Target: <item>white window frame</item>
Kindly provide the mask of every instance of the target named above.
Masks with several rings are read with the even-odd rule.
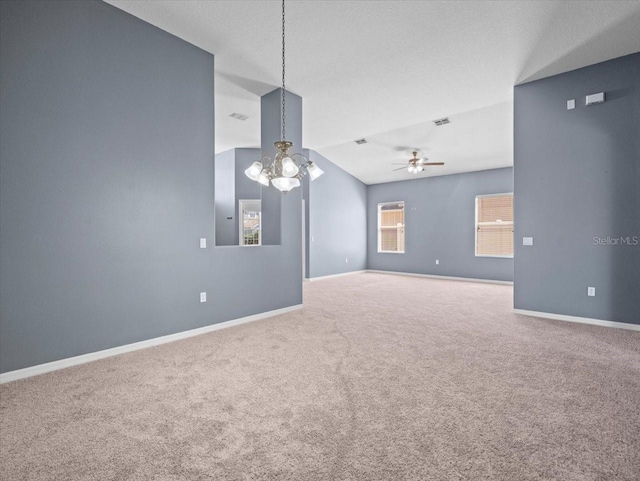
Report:
[[[405,254],[406,248],[406,205],[404,201],[396,201],[394,202],[388,202],[378,203],[378,207],[377,234],[378,237],[377,242],[378,242],[377,251],[378,253],[389,254]],[[404,223],[402,226],[404,230],[404,250],[400,251],[386,251],[381,249],[382,240],[381,235],[382,228],[381,227],[381,218],[382,206],[389,205],[393,205],[395,204],[402,204],[404,217]]]
[[[474,201],[475,205],[474,226],[474,249],[475,257],[500,258],[514,258],[513,254],[509,255],[478,254],[477,233],[478,235],[478,198],[491,197],[509,196],[513,197],[513,192],[507,192],[505,193],[486,194],[480,195],[476,195]],[[515,238],[514,240],[514,251],[515,249]]]
[[[262,208],[261,199],[239,199],[238,202],[239,231],[239,245],[245,247],[257,247],[262,245],[262,213],[261,209],[259,218],[260,222],[259,236],[259,240],[258,244],[244,244],[244,222],[243,203],[252,203],[256,202],[260,203],[260,209]]]

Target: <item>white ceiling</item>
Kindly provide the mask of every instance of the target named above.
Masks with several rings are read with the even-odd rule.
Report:
[[[431,167],[424,175],[460,172],[512,165],[512,97],[513,85],[640,51],[640,1],[509,1],[287,0],[287,88],[303,97],[303,147],[314,149],[368,184],[416,177],[404,172],[391,172],[391,163],[404,160],[414,147],[433,161],[446,161],[445,167]],[[235,147],[254,147],[260,145],[259,97],[280,85],[280,1],[251,0],[145,0],[106,0],[113,5],[216,55],[216,153]],[[437,129],[430,121],[448,115],[453,122]],[[228,117],[233,111],[250,116],[248,120],[241,121]],[[359,147],[352,141],[364,137],[370,142]]]
[[[361,145],[351,142],[321,149],[321,153],[328,158],[348,159],[349,171],[364,182],[370,184],[409,179],[433,175],[442,175],[510,166],[512,162],[513,145],[511,131],[512,127],[513,106],[511,102],[503,102],[487,107],[449,116],[450,124],[437,126],[431,121],[424,122],[367,137],[367,143]],[[402,166],[392,164],[406,162],[412,157],[412,151],[417,151],[420,158],[428,158],[430,162],[445,162],[445,166],[428,166],[425,171],[419,174],[411,174],[406,170],[392,171]],[[372,165],[378,166],[372,169]]]

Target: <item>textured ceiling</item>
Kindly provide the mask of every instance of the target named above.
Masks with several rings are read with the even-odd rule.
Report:
[[[371,1],[291,0],[287,2],[287,88],[304,98],[304,147],[315,149],[368,184],[410,178],[410,174],[391,172],[390,163],[404,158],[415,146],[432,160],[447,162],[436,174],[493,168],[512,164],[512,120],[509,114],[513,85],[640,51],[640,1],[462,1]],[[280,1],[107,0],[112,4],[216,55],[216,152],[235,147],[259,146],[259,96],[277,88],[280,82]],[[436,130],[429,121],[449,115],[453,123]],[[235,111],[249,116],[249,120],[241,121],[228,117]],[[365,137],[371,142],[357,147],[352,140]]]

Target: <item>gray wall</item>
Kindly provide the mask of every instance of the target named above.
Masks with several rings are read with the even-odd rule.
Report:
[[[235,177],[235,148],[215,155],[215,161],[214,165],[215,173],[215,245],[218,246],[229,246],[238,245],[238,229],[235,224],[236,220],[236,186],[234,181]]]
[[[513,168],[498,169],[373,185],[368,187],[368,269],[507,281],[513,280],[513,258],[475,257],[475,195],[513,192]],[[405,254],[377,253],[377,207],[380,202],[405,201]],[[440,261],[439,265],[434,264],[436,259]]]
[[[528,310],[640,324],[640,245],[596,245],[593,237],[613,238],[640,236],[640,54],[635,54],[515,87],[514,163],[515,179],[515,307]],[[585,95],[606,91],[606,103],[585,107]],[[533,247],[522,246],[522,236],[534,236]],[[567,111],[565,102],[576,98],[576,109]],[[587,297],[587,286],[596,287],[596,297]]]
[[[317,277],[367,269],[367,186],[315,151],[309,150],[306,155],[326,173],[314,181],[308,183],[308,230],[306,238],[308,247],[307,277]]]
[[[0,264],[0,371],[4,372],[302,303],[300,190],[282,198],[282,246],[251,248],[231,247],[199,249],[198,238],[207,237],[212,246],[214,219],[214,113],[213,56],[107,4],[96,1],[62,2],[0,2]],[[208,291],[208,303],[199,304],[199,291]]]

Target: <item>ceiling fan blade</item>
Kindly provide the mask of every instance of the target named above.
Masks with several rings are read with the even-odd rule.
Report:
[[[408,167],[402,167],[400,168],[394,169],[391,171],[395,171],[404,170]]]
[[[443,162],[430,162],[428,163],[424,163],[420,165],[423,165],[428,166],[441,165],[445,165],[445,163]]]

